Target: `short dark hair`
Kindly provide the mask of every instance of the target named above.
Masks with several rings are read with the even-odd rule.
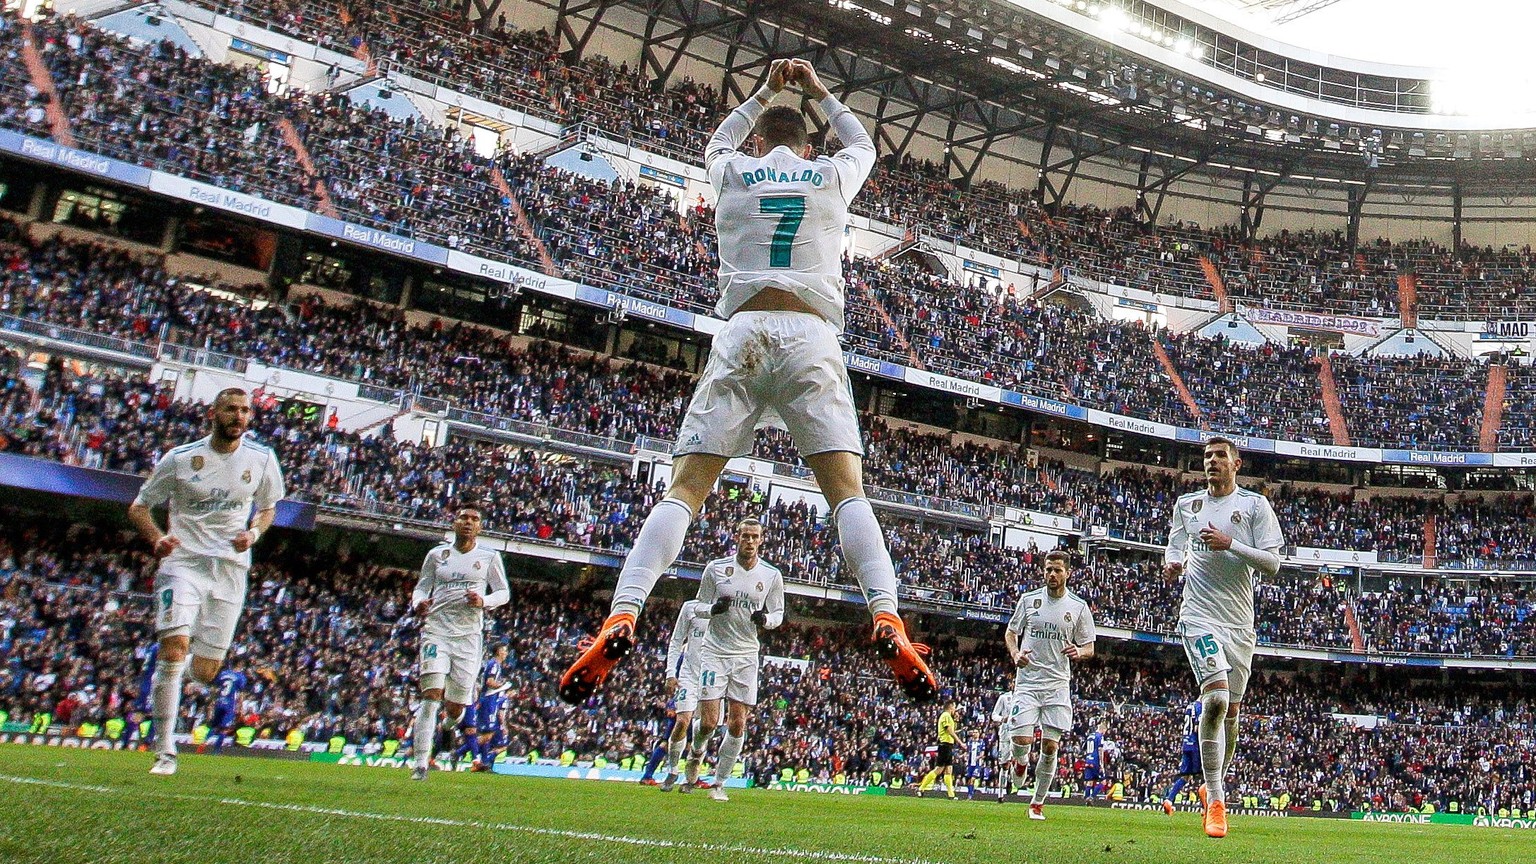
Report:
[[[454,511],[455,514],[465,510],[472,510],[483,515],[480,501],[476,499],[468,499],[460,502],[455,506]]]
[[[1060,549],[1055,549],[1046,553],[1044,557],[1044,562],[1057,561],[1061,561],[1067,568],[1070,572],[1071,566],[1071,556],[1067,551]]]
[[[249,393],[245,389],[237,387],[231,387],[220,390],[216,395],[213,403],[215,406],[226,397],[243,396],[249,399]]]
[[[799,110],[786,106],[773,106],[764,111],[755,124],[754,133],[762,137],[769,148],[785,145],[795,148],[804,147],[809,141],[805,120]]]
[[[1239,456],[1241,451],[1235,441],[1223,436],[1211,436],[1205,440],[1204,444],[1202,449],[1208,448],[1212,445],[1225,445],[1233,456]]]
[[[734,527],[735,531],[740,531],[743,527],[756,525],[760,529],[764,527],[762,521],[755,516],[747,516],[737,521]]]

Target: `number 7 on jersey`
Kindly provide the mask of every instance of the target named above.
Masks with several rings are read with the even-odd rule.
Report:
[[[764,215],[779,215],[780,218],[773,235],[770,248],[770,266],[776,268],[787,268],[791,266],[793,243],[805,216],[806,204],[804,196],[775,196],[760,199],[760,213]]]

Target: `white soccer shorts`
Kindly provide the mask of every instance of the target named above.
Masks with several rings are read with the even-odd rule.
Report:
[[[483,633],[467,637],[446,637],[439,634],[423,633],[419,657],[420,686],[423,691],[442,687],[445,701],[468,706],[474,702],[483,659]]]
[[[1251,628],[1237,628],[1212,622],[1186,618],[1179,622],[1177,632],[1186,652],[1187,659],[1201,687],[1225,675],[1231,701],[1238,702],[1242,700],[1251,676],[1252,660],[1256,644],[1255,631]]]
[[[696,388],[678,436],[675,455],[710,454],[727,458],[750,455],[757,427],[786,428],[802,456],[830,452],[864,453],[849,377],[835,327],[820,316],[798,312],[762,311],[737,313],[714,338],[709,359]]]
[[[241,562],[208,557],[172,556],[161,562],[154,583],[157,611],[155,624],[157,639],[185,635],[191,637],[191,655],[222,662],[234,636],[243,607],[249,568]]]
[[[673,697],[675,712],[695,712],[700,698],[700,673],[699,666],[690,662],[685,662],[678,676],[678,686]]]
[[[1051,690],[1016,690],[1008,724],[1011,737],[1032,737],[1036,727],[1040,727],[1043,739],[1059,740],[1064,732],[1072,728],[1072,707],[1069,690],[1065,687]]]
[[[756,705],[759,682],[759,659],[757,654],[720,657],[704,654],[700,669],[700,701],[718,700],[722,697],[751,706]]]

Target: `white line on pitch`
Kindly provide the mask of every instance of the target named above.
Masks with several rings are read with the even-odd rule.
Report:
[[[469,820],[367,812],[317,806],[256,801],[226,797],[211,798],[197,795],[160,792],[135,787],[133,794],[207,803],[210,799],[226,805],[358,819],[512,832],[540,836],[654,848],[720,853],[747,854],[768,857],[791,858],[812,861],[847,862],[851,864],[935,864],[922,859],[900,859],[868,855],[797,849],[785,847],[769,848],[690,841],[674,841]],[[105,794],[125,791],[105,786],[0,774],[0,781],[16,784],[41,786]]]

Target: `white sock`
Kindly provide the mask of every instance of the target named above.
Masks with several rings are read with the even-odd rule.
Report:
[[[708,744],[714,733],[713,729],[706,731],[700,726],[691,743],[691,751],[690,758],[702,758],[707,750]]]
[[[416,768],[427,768],[430,764],[431,752],[437,728],[436,720],[440,705],[439,700],[423,699],[419,706],[416,718],[413,741],[413,754]]]
[[[1036,764],[1035,775],[1035,786],[1032,800],[1032,804],[1043,804],[1053,782],[1058,763],[1058,753],[1045,754],[1043,751]]]
[[[863,592],[871,614],[888,613],[897,614],[897,590],[898,582],[882,531],[868,500],[862,497],[852,497],[841,502],[832,513],[837,529],[843,557]]]
[[[446,732],[455,730],[462,719],[465,709],[461,707],[457,714],[449,714],[445,712],[439,725],[439,729]]]
[[[638,616],[656,583],[664,571],[674,563],[681,550],[693,516],[691,508],[679,498],[666,497],[656,505],[646,519],[631,551],[626,558],[618,580],[611,609],[613,613],[627,612]]]
[[[1239,729],[1238,718],[1229,716],[1225,721],[1225,742],[1223,768],[1223,777],[1230,771],[1236,749]]]
[[[715,774],[715,785],[723,786],[725,781],[730,775],[739,757],[744,744],[744,737],[738,737],[727,733],[717,754],[717,764]]]
[[[1203,773],[1209,801],[1224,801],[1224,793],[1225,719],[1229,703],[1227,690],[1214,690],[1201,695],[1202,713],[1200,720],[1199,734]]]
[[[156,740],[156,753],[176,755],[175,733],[182,692],[182,681],[187,662],[163,660],[157,660],[152,678],[151,689],[152,715]]]
[[[666,752],[665,773],[670,774],[675,773],[677,764],[686,751],[687,745],[687,740],[685,736],[684,738],[675,740],[669,740]]]

